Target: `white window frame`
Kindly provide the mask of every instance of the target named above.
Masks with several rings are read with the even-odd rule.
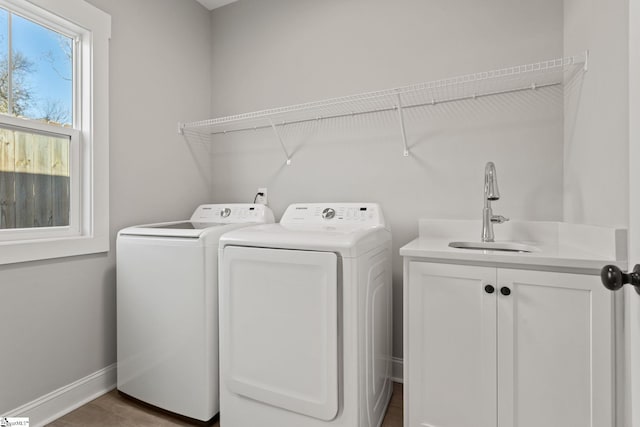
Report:
[[[16,14],[71,37],[74,41],[73,129],[0,114],[0,126],[36,133],[56,135],[70,138],[70,225],[65,227],[45,227],[0,230],[0,264],[20,262],[104,252],[109,251],[109,160],[108,73],[109,63],[108,50],[111,33],[111,16],[82,0],[0,0],[0,6]]]

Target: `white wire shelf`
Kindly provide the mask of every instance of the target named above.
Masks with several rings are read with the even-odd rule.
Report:
[[[520,91],[533,90],[544,87],[563,84],[571,73],[587,70],[588,60],[588,51],[584,54],[466,75],[396,88],[334,98],[318,101],[199,121],[178,124],[180,134],[204,136],[267,128],[272,128],[277,136],[290,164],[290,158],[278,130],[279,126],[316,120],[320,120],[397,110],[404,149],[404,156],[408,155],[404,126],[403,109],[426,107],[432,105]]]

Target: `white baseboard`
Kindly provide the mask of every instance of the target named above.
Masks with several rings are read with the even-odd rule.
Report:
[[[30,427],[39,427],[51,422],[96,398],[116,388],[116,365],[115,363],[96,372],[34,400],[2,415],[2,417],[28,417]]]
[[[403,383],[403,360],[402,358],[392,357],[392,381],[400,383]]]

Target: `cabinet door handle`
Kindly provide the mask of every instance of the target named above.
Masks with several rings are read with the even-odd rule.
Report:
[[[501,287],[500,290],[501,294],[505,296],[507,296],[511,294],[511,292],[510,288],[506,287]]]
[[[491,284],[487,284],[484,288],[486,293],[490,294],[494,293],[495,289]]]

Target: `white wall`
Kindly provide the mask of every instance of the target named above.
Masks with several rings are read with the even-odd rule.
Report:
[[[204,148],[188,146],[177,134],[176,122],[191,117],[209,116],[210,90],[210,20],[208,11],[194,1],[176,0],[145,0],[125,1],[89,0],[93,4],[112,15],[112,38],[110,48],[110,189],[111,251],[106,254],[0,266],[0,299],[2,310],[0,318],[0,413],[4,413],[112,364],[116,362],[115,286],[115,234],[120,228],[137,223],[185,218],[190,215],[197,204],[207,201],[210,191],[208,155]]]
[[[193,0],[88,0],[113,16],[110,95],[111,107],[111,221],[112,249],[116,231],[126,225],[185,217],[202,201],[227,202],[251,200],[258,186],[268,186],[271,204],[279,218],[288,203],[303,201],[380,201],[394,231],[394,251],[416,236],[418,217],[480,218],[482,174],[486,160],[496,161],[503,199],[494,205],[495,212],[519,219],[558,220],[564,218],[571,221],[609,225],[626,225],[626,120],[620,109],[626,96],[625,1],[564,0],[521,1],[375,0],[241,0],[209,14]],[[115,253],[0,267],[0,300],[2,304],[0,375],[0,414],[10,410],[115,362]],[[285,142],[294,153],[292,166],[286,167],[275,136],[262,131],[217,138],[208,158],[207,147],[195,143],[187,144],[175,134],[177,122],[237,113],[396,86],[551,58],[591,49],[591,69],[584,79],[579,109],[569,92],[565,108],[561,91],[555,89],[447,105],[406,115],[411,157],[402,157],[398,126],[393,116],[372,116],[284,129]],[[401,356],[401,263],[397,254],[394,259],[395,315],[395,356]]]
[[[557,88],[438,106],[407,113],[407,127],[411,156],[403,158],[398,124],[393,115],[371,116],[286,127],[282,134],[289,150],[293,151],[292,166],[286,166],[275,135],[268,131],[251,131],[216,138],[213,147],[213,198],[215,202],[251,201],[258,187],[268,186],[270,203],[278,218],[289,203],[311,201],[379,201],[392,227],[394,242],[394,355],[402,357],[402,268],[398,248],[417,236],[418,217],[481,218],[484,164],[490,160],[496,162],[502,199],[494,204],[494,212],[516,219],[562,220],[563,159],[563,92]],[[559,57],[563,55],[563,10],[562,1],[462,0],[367,0],[242,0],[212,12],[212,110],[215,117],[393,87]],[[500,238],[500,227],[496,225],[496,237]]]
[[[581,82],[567,87],[565,109],[564,219],[570,222],[622,227],[628,226],[628,45],[628,0],[614,0],[605,2],[598,0],[564,0],[564,49],[566,54],[578,53],[588,49],[590,53],[588,71]]]

